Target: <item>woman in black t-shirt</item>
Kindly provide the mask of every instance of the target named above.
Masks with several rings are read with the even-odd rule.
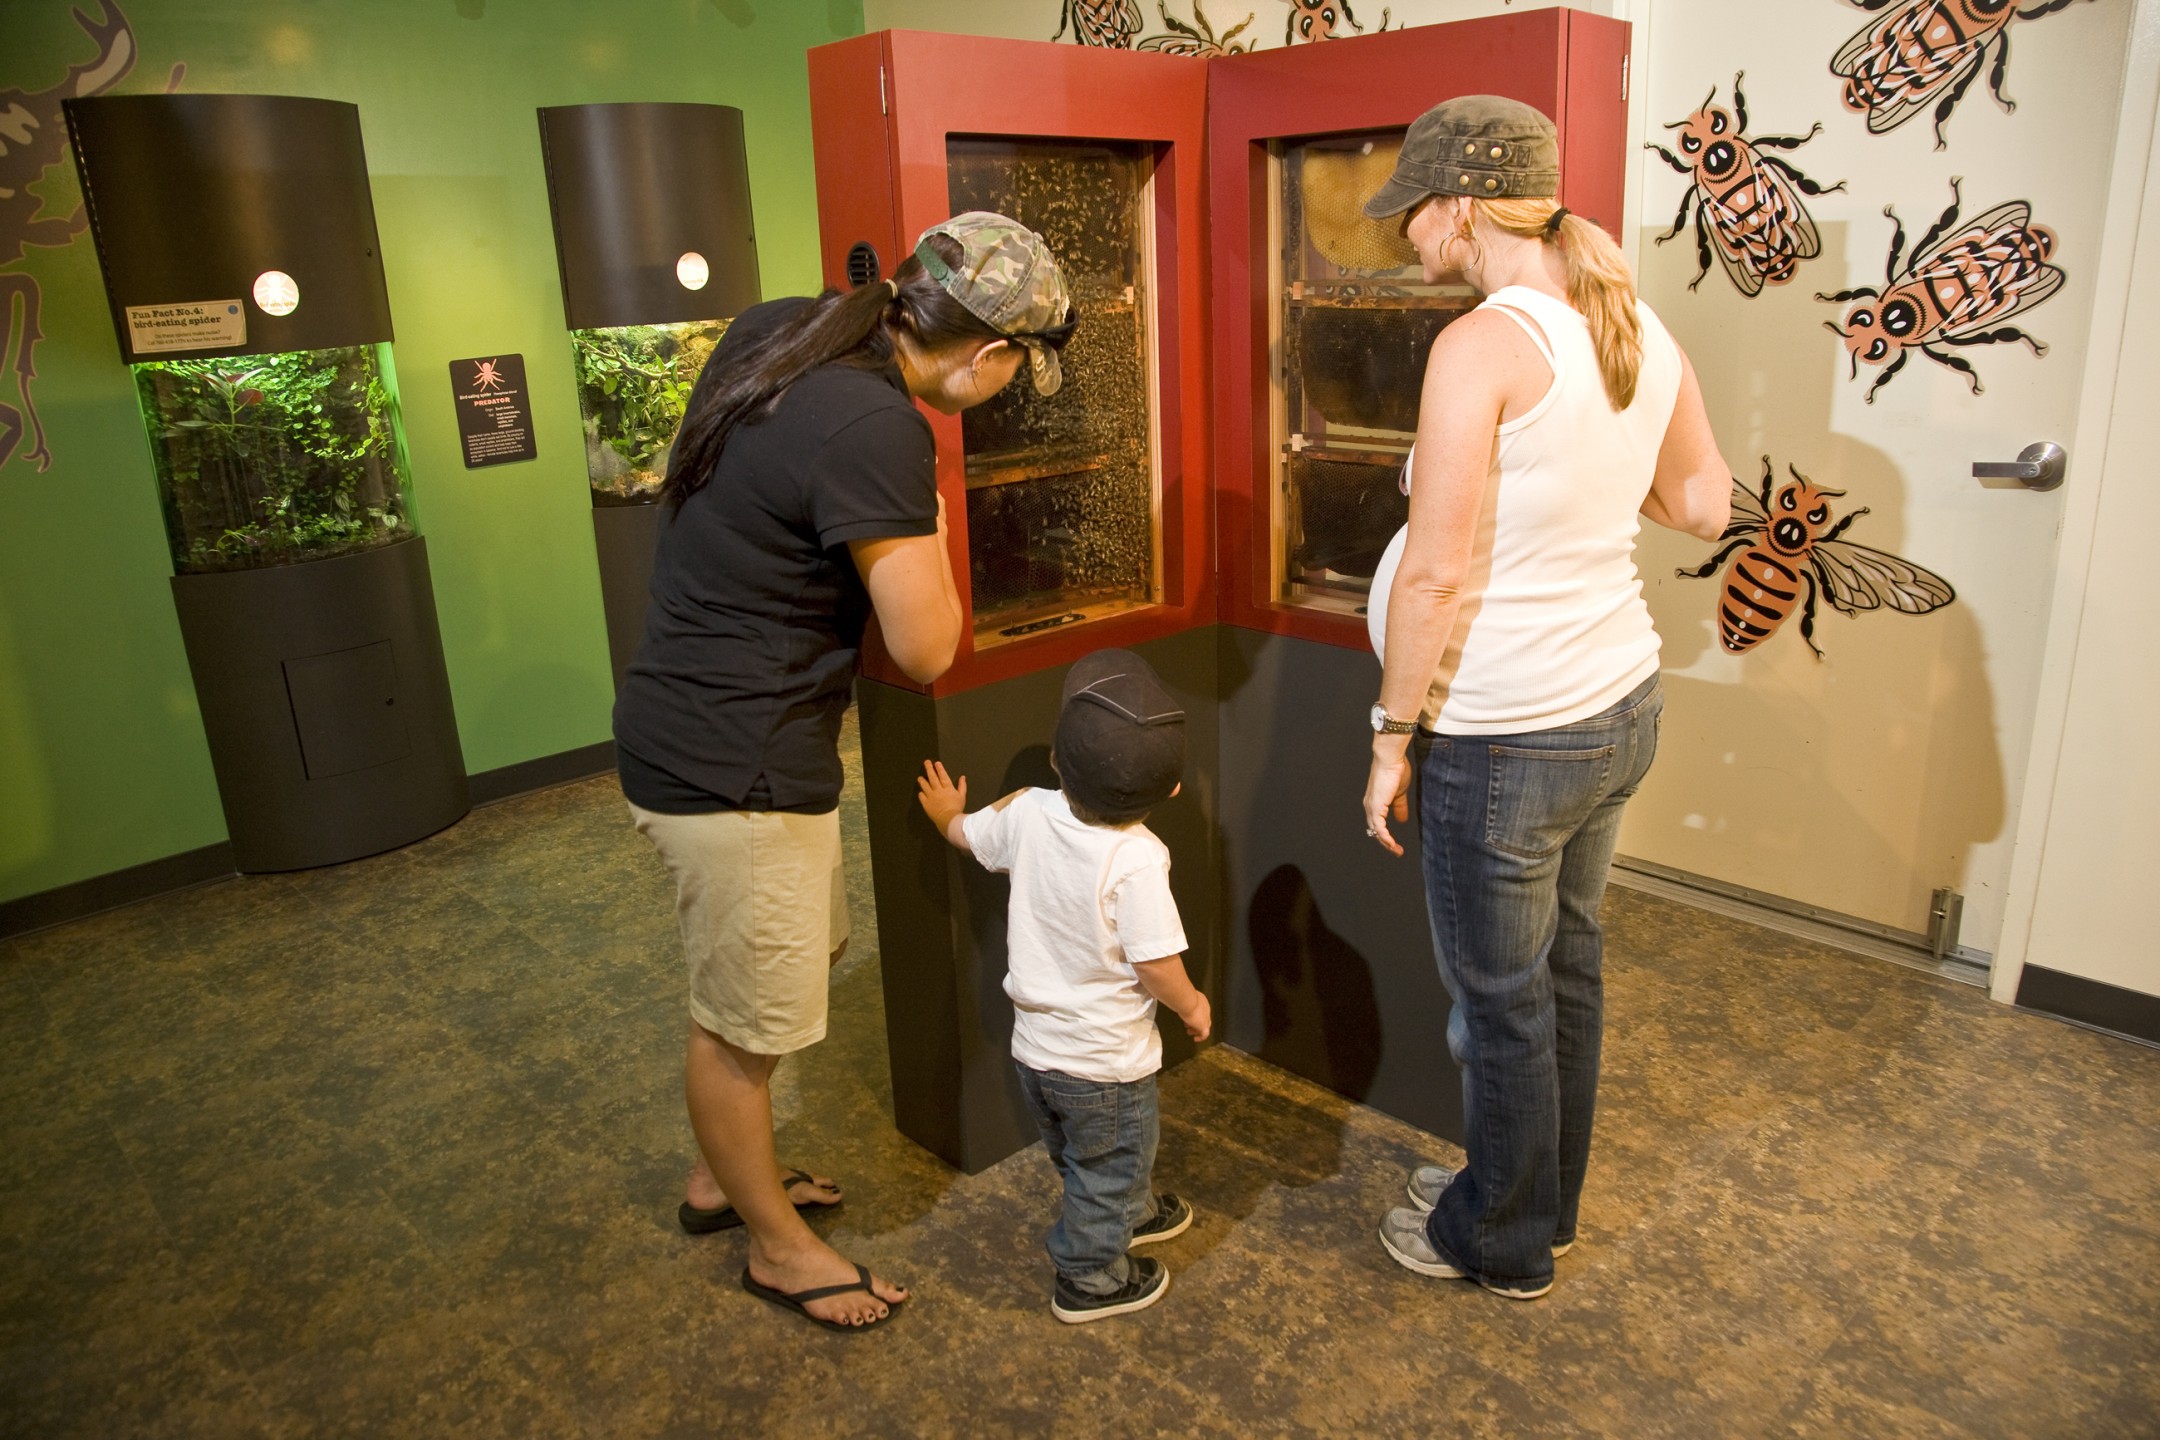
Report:
[[[876,615],[885,651],[909,677],[927,684],[952,663],[963,617],[950,562],[931,431],[912,401],[952,414],[992,397],[1028,365],[1038,390],[1051,394],[1060,384],[1058,353],[1075,319],[1060,270],[1040,238],[1007,218],[975,211],[928,230],[890,280],[850,292],[766,302],[740,316],[716,349],[695,389],[671,458],[645,635],[619,693],[614,720],[622,783],[638,828],[656,847],[674,879],[692,998],[685,1092],[700,1155],[679,1218],[692,1234],[746,1225],[751,1236],[744,1288],[837,1329],[880,1324],[907,1292],[846,1261],[810,1231],[799,1213],[840,1203],[835,1183],[776,1163],[769,1080],[780,1057],[824,1037],[828,964],[838,960],[848,934],[837,812],[841,773],[837,742],[869,617]]]

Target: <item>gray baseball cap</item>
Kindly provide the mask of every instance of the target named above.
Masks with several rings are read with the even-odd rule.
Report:
[[[1453,98],[1424,112],[1408,129],[1392,176],[1363,206],[1366,217],[1381,219],[1404,213],[1432,195],[1464,195],[1483,199],[1555,197],[1559,189],[1558,135],[1551,120],[1532,106],[1502,96],[1476,95]]]
[[[1028,352],[1032,381],[1040,395],[1053,395],[1063,383],[1059,354],[1077,319],[1063,271],[1042,237],[1008,216],[979,211],[963,213],[922,233],[914,253],[932,277],[973,314]],[[963,252],[958,267],[947,266],[928,241],[939,234],[958,242]]]

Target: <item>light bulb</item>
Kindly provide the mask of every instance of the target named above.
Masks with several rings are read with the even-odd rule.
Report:
[[[294,312],[299,302],[297,284],[290,275],[278,270],[267,270],[256,277],[252,291],[254,301],[261,310],[270,316],[284,316]]]

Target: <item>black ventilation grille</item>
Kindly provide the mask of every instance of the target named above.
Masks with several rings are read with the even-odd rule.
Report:
[[[873,246],[866,241],[858,241],[850,248],[845,261],[845,274],[851,288],[858,288],[879,281],[882,277],[881,263]]]

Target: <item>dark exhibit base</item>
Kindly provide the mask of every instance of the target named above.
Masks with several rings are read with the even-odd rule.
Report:
[[[412,842],[457,821],[470,807],[423,539],[416,536],[381,548],[334,558],[256,570],[173,577],[173,589],[237,868],[243,872],[292,870],[352,860]]]
[[[858,684],[866,791],[896,1120],[900,1132],[968,1173],[977,1173],[1036,1140],[1010,1061],[1011,1007],[1004,992],[1006,879],[986,872],[941,840],[919,808],[915,781],[924,760],[935,758],[969,781],[971,808],[980,808],[1014,789],[1058,784],[1049,759],[1064,671],[1058,667],[938,699],[868,680]],[[1137,646],[1189,713],[1185,788],[1147,821],[1173,854],[1172,885],[1190,945],[1186,960],[1191,977],[1221,1013],[1223,990],[1217,881],[1215,630],[1205,628]],[[1194,1049],[1173,1014],[1160,1013],[1166,1067],[1192,1055]]]
[[[1435,964],[1415,821],[1395,827],[1407,853],[1398,860],[1365,836],[1360,803],[1371,759],[1369,709],[1378,688],[1379,666],[1368,652],[1223,626],[1219,634],[1221,872],[1226,921],[1226,998],[1218,1017],[1224,1042],[1458,1144],[1463,1136],[1460,1074],[1445,1044],[1450,1004]]]
[[[660,503],[625,505],[595,505],[592,514],[612,670],[617,690],[643,636],[660,521],[664,508]]]

